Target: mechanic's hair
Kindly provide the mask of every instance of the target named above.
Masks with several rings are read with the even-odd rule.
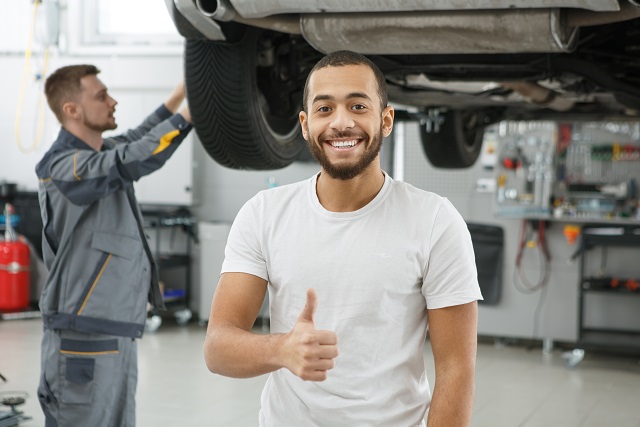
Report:
[[[345,50],[341,50],[326,55],[313,67],[308,76],[305,85],[303,95],[303,111],[307,111],[308,92],[310,78],[315,71],[327,67],[338,67],[352,65],[366,65],[372,70],[377,80],[378,92],[381,104],[381,111],[388,105],[387,87],[385,77],[381,70],[370,60],[361,54],[351,51]]]
[[[84,64],[80,65],[73,65],[61,67],[49,76],[46,81],[44,89],[48,104],[51,109],[59,121],[63,123],[64,114],[62,110],[64,103],[74,100],[81,91],[81,79],[86,76],[95,75],[99,74],[100,70],[95,65],[89,65]]]

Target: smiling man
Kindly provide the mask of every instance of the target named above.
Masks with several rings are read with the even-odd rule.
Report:
[[[394,110],[387,103],[385,79],[379,69],[365,57],[347,50],[326,55],[312,70],[307,81],[300,120],[309,148],[322,167],[320,172],[308,180],[259,193],[240,210],[229,235],[222,272],[213,300],[204,351],[210,371],[232,377],[249,377],[271,373],[263,390],[259,423],[260,427],[285,426],[424,426],[426,413],[429,426],[469,426],[473,401],[477,323],[477,299],[481,299],[470,236],[462,218],[447,199],[394,180],[381,169],[379,155],[382,140],[392,132]],[[271,334],[260,335],[250,332],[269,289]],[[423,352],[428,327],[435,361],[436,380],[432,398],[426,375]]]

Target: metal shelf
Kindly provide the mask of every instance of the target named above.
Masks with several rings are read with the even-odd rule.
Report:
[[[163,293],[164,302],[168,313],[173,315],[180,326],[188,323],[192,316],[190,308],[191,280],[191,247],[193,243],[197,243],[196,226],[197,221],[186,208],[147,209],[143,207],[142,211],[145,229],[155,232],[155,249],[153,255],[159,271],[159,279],[163,281],[163,273],[170,274],[167,270],[180,268],[184,269],[184,283],[181,287],[167,286]],[[186,236],[185,248],[177,253],[162,251],[162,229],[172,229],[181,230]],[[153,331],[159,328],[161,323],[160,313],[153,311],[147,321],[147,331]]]
[[[587,252],[597,246],[629,248],[640,248],[640,226],[590,224],[582,227],[580,254],[579,307],[579,315],[578,332],[579,346],[612,348],[636,351],[640,350],[640,324],[634,329],[626,329],[585,326],[585,294],[592,293],[625,296],[640,296],[640,290],[632,290],[624,286],[626,281],[640,279],[640,267],[637,277],[618,278],[618,287],[611,287],[612,277],[601,277],[585,276],[586,264],[585,257]]]
[[[594,246],[608,246],[631,247],[640,247],[640,225],[635,227],[631,226],[584,226],[582,230],[582,244],[585,249],[589,249]]]
[[[615,287],[611,285],[612,278],[606,278],[584,277],[582,283],[582,290],[583,292],[612,294],[640,296],[640,289],[634,290],[628,289],[624,284],[629,280],[637,280],[639,279],[627,278],[616,278],[619,284]]]
[[[509,219],[521,219],[540,220],[556,222],[562,222],[576,224],[592,224],[594,223],[610,225],[635,226],[640,227],[640,219],[631,218],[613,217],[609,218],[600,216],[557,216],[550,214],[537,214],[512,212],[499,208],[494,212],[494,216],[498,218]]]

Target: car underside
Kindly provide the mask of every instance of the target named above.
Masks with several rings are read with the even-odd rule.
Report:
[[[511,2],[497,0],[457,1],[388,1],[385,10],[370,12],[372,1],[363,0],[350,2],[323,1],[165,0],[179,31],[187,39],[185,61],[188,94],[197,134],[210,155],[222,165],[244,169],[272,169],[284,167],[296,159],[303,147],[298,121],[304,83],[311,68],[325,53],[345,48],[364,54],[380,67],[387,79],[390,101],[408,108],[397,118],[420,121],[423,148],[429,160],[437,167],[458,168],[472,166],[479,155],[484,127],[502,120],[637,120],[640,115],[640,5],[632,0],[599,0],[531,1],[526,9],[509,7]]]

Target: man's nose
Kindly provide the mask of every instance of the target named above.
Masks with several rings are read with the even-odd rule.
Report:
[[[350,113],[346,108],[337,108],[334,113],[330,125],[333,128],[341,131],[347,129],[353,128],[355,125]]]
[[[115,107],[118,103],[114,98],[110,97],[109,96],[109,100],[112,107]]]

